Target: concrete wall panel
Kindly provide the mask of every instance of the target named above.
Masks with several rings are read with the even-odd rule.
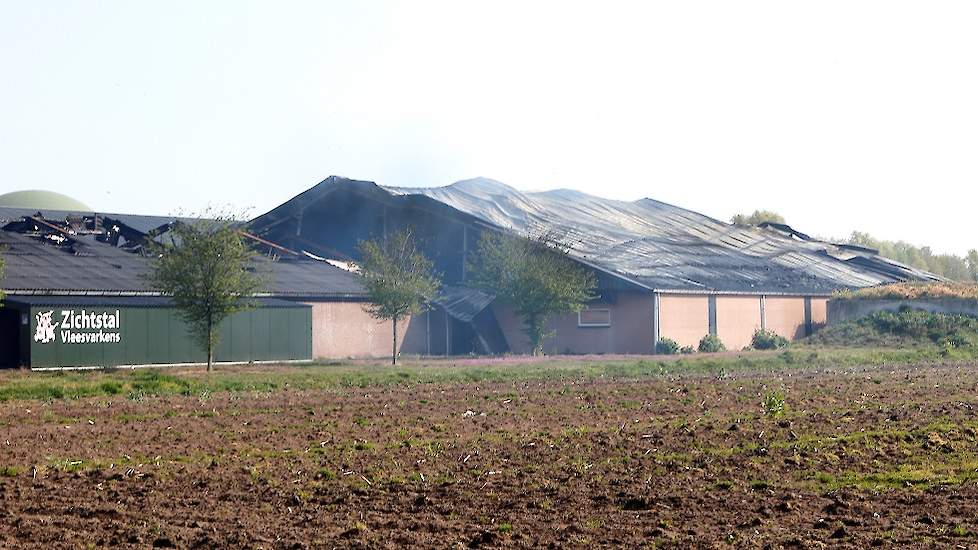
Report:
[[[827,320],[828,298],[811,298],[811,319],[813,327],[813,330],[817,330],[827,324]]]
[[[709,301],[707,296],[696,296],[662,295],[660,299],[660,311],[659,315],[660,329],[660,337],[672,338],[682,346],[692,346],[696,348],[700,340],[709,333]]]
[[[832,324],[861,318],[879,311],[897,311],[904,307],[938,313],[938,312],[978,316],[978,301],[972,300],[948,298],[914,299],[833,299],[827,303],[827,323]]]
[[[717,334],[728,350],[740,350],[750,345],[754,332],[761,327],[761,317],[760,298],[756,296],[717,296]]]
[[[772,331],[790,340],[801,338],[806,336],[805,303],[805,298],[785,297],[767,297],[765,308],[765,322],[767,330]]]
[[[388,321],[379,321],[371,317],[364,308],[365,304],[358,302],[323,302],[308,304],[312,306],[313,358],[388,357],[392,350],[392,323]],[[425,354],[427,342],[425,312],[413,319],[401,320],[398,325],[399,339],[399,354]]]
[[[652,348],[653,329],[652,325],[653,301],[651,294],[640,292],[620,292],[613,304],[591,304],[593,308],[610,309],[611,327],[579,327],[577,313],[559,316],[551,320],[548,329],[555,334],[545,340],[544,349],[547,354],[631,354],[650,353]],[[529,342],[523,331],[523,322],[516,314],[512,305],[497,303],[491,306],[512,353],[525,354],[531,351]]]

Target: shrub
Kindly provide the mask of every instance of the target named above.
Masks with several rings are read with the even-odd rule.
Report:
[[[752,348],[759,350],[765,350],[780,349],[788,346],[788,340],[772,331],[761,329],[757,329],[752,338]]]
[[[684,346],[680,348],[679,353],[683,355],[689,355],[694,354],[696,350],[691,346]]]
[[[974,348],[978,343],[978,319],[968,315],[945,313],[933,313],[904,306],[898,311],[878,311],[856,320],[852,320],[827,327],[811,337],[810,342],[818,344],[840,346],[899,346],[936,345],[944,350],[965,349]]]
[[[655,347],[655,351],[657,354],[668,355],[674,355],[678,353],[680,349],[679,345],[675,340],[665,337],[663,337],[658,340]]]
[[[905,282],[865,288],[854,291],[848,290],[837,292],[834,297],[838,299],[854,300],[861,299],[942,299],[947,298],[969,300],[978,300],[978,285],[972,283],[950,282],[931,283],[913,282]]]
[[[705,353],[713,353],[726,351],[725,346],[718,336],[710,334],[708,334],[701,339],[698,345],[698,351]]]

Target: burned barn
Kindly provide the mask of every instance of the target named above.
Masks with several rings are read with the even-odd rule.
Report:
[[[492,180],[476,179],[437,188],[394,188],[334,176],[238,228],[260,255],[254,267],[269,272],[269,284],[254,310],[237,315],[223,325],[217,361],[240,362],[383,356],[389,353],[391,326],[368,315],[366,293],[349,265],[357,260],[357,243],[410,227],[445,283],[432,308],[408,320],[399,345],[401,354],[440,355],[523,353],[530,349],[512,305],[467,286],[466,263],[484,231],[516,235],[557,234],[571,249],[571,258],[597,274],[599,296],[580,313],[553,318],[547,353],[651,353],[660,337],[693,347],[706,334],[717,334],[730,350],[746,346],[757,328],[767,329],[792,339],[809,334],[826,320],[826,300],[834,291],[908,280],[927,280],[935,277],[878,256],[874,251],[818,241],[781,224],[759,228],[733,226],[697,213],[648,199],[630,202],[608,200],[568,190],[525,194]],[[7,270],[0,287],[7,294],[0,309],[0,366],[61,367],[196,363],[203,358],[169,300],[148,287],[146,244],[165,235],[177,218],[0,206],[0,246]]]
[[[704,215],[650,199],[629,202],[609,200],[569,190],[523,193],[493,180],[475,179],[435,188],[395,188],[333,176],[249,223],[251,233],[295,250],[338,261],[356,260],[357,243],[409,226],[445,281],[444,315],[423,314],[409,323],[409,334],[417,335],[403,349],[410,352],[443,354],[527,352],[528,345],[512,306],[466,288],[466,261],[484,231],[521,235],[556,234],[571,248],[571,257],[598,275],[600,297],[579,313],[553,319],[548,353],[650,353],[664,336],[693,347],[704,335],[715,334],[732,350],[748,345],[755,329],[769,329],[792,340],[807,335],[825,322],[827,298],[835,291],[909,280],[933,280],[932,275],[878,256],[874,251],[815,240],[787,226],[744,227],[727,224]]]
[[[166,365],[204,362],[205,354],[192,338],[170,300],[150,288],[145,277],[150,262],[143,250],[149,239],[160,239],[177,218],[0,208],[0,249],[5,265],[5,277],[0,281],[5,297],[0,308],[0,366],[42,368],[137,365]],[[268,274],[268,290],[256,298],[256,308],[233,315],[220,326],[221,337],[215,360],[220,362],[299,361],[322,357],[381,356],[389,352],[390,328],[364,313],[365,294],[355,274],[283,247],[241,231],[261,253],[254,268]]]

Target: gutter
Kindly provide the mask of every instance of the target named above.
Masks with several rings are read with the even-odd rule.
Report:
[[[818,297],[831,298],[833,294],[821,293],[779,292],[749,291],[700,290],[652,289],[652,292],[662,295],[687,295],[691,294],[700,295],[733,296],[767,296],[790,297]]]
[[[79,297],[170,297],[162,293],[151,291],[95,291],[87,290],[83,291],[69,290],[65,291],[57,290],[0,290],[6,297],[25,296]],[[249,297],[253,298],[298,299],[318,300],[327,299],[355,300],[366,300],[367,296],[363,294],[342,293],[328,294],[276,293],[258,293]]]

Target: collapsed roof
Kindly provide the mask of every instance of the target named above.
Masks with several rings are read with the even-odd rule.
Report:
[[[150,286],[146,278],[150,268],[150,259],[141,253],[141,242],[146,238],[153,238],[179,219],[169,217],[141,216],[113,214],[96,216],[90,213],[68,212],[48,213],[28,212],[18,209],[0,208],[0,248],[5,265],[5,276],[0,281],[0,287],[9,295],[71,295],[142,296],[158,294]],[[254,259],[252,268],[268,277],[266,295],[286,298],[335,299],[363,299],[366,293],[355,275],[324,262],[293,255],[280,257],[265,255]],[[276,248],[272,242],[267,247]]]
[[[525,194],[494,180],[483,179],[465,180],[445,187],[417,188],[382,187],[372,183],[333,176],[250,223],[256,234],[297,239],[310,245],[319,244],[318,253],[329,253],[338,232],[329,220],[342,210],[344,219],[351,219],[349,210],[366,209],[367,202],[383,203],[385,209],[400,209],[483,228],[523,235],[554,234],[570,247],[570,254],[580,262],[637,287],[657,291],[808,295],[826,295],[843,288],[859,288],[909,280],[933,281],[941,278],[880,256],[874,251],[819,241],[783,225],[751,227],[733,225],[681,208],[647,198],[631,202],[606,199],[567,189]],[[331,207],[333,212],[319,215],[319,226],[306,220]]]

